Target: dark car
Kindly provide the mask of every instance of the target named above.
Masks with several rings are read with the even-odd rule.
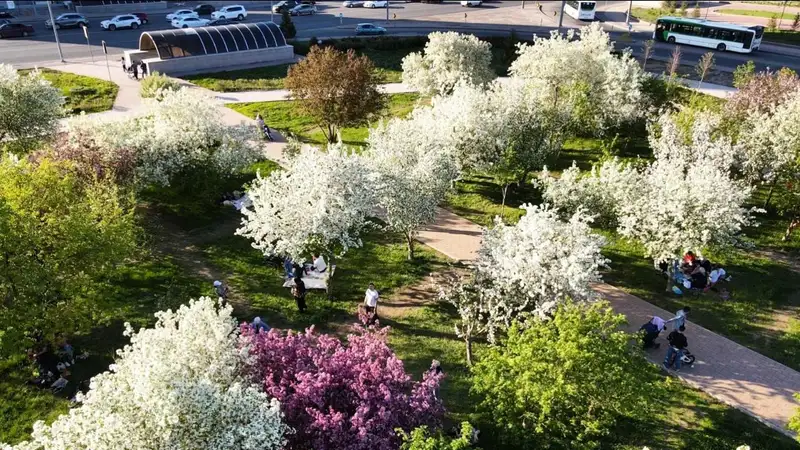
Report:
[[[1,25],[0,26],[0,38],[25,37],[34,33],[34,30],[32,26],[23,24],[15,23],[6,23]]]
[[[230,25],[235,23],[235,22],[228,19],[216,19],[207,23],[205,26],[217,26]]]
[[[139,18],[142,24],[146,24],[149,23],[148,15],[146,13],[140,12],[136,12],[131,14]]]
[[[198,4],[194,9],[195,12],[199,15],[209,15],[216,10],[214,6],[210,4]]]
[[[0,11],[0,19],[10,19],[15,17],[10,13],[11,12],[6,11]]]
[[[66,13],[58,16],[55,20],[55,29],[66,28],[73,28],[85,26],[88,27],[89,25],[89,20],[84,16],[80,14],[72,13]],[[45,23],[46,28],[52,28],[52,25],[49,19]]]

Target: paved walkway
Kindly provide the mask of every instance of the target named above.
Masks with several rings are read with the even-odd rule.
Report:
[[[685,381],[721,401],[750,414],[776,429],[788,434],[785,425],[798,406],[792,395],[800,390],[800,373],[695,324],[689,322],[686,335],[698,360],[694,367],[677,374]],[[481,227],[447,210],[439,208],[435,222],[420,233],[419,240],[455,260],[470,262],[476,258],[482,235]],[[672,317],[670,313],[607,284],[599,284],[594,288],[612,303],[615,309],[627,316],[631,330],[635,330],[651,316]],[[138,82],[126,78],[116,67],[117,76],[112,69],[112,79],[120,85],[120,94],[110,114],[130,113],[142,107],[138,95]],[[214,94],[222,101],[277,101],[285,98],[285,91],[270,92]],[[53,67],[61,70],[108,79],[108,75],[104,65],[75,64]],[[276,132],[277,141],[263,145],[265,157],[284,163],[282,151],[285,144]],[[224,122],[234,124],[253,120],[225,107]],[[722,97],[731,93],[730,88],[704,84],[709,94]],[[387,92],[408,92],[402,84],[387,85]],[[651,359],[658,364],[663,357],[664,350],[651,354]]]

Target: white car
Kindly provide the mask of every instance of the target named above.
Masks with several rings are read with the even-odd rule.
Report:
[[[202,27],[207,25],[211,20],[195,17],[183,17],[174,19],[171,23],[173,27],[178,28],[185,28]]]
[[[342,4],[343,7],[353,8],[354,7],[363,7],[364,5],[364,1],[354,0],[345,0]]]
[[[179,18],[192,17],[199,18],[198,14],[194,11],[190,9],[182,9],[166,15],[166,20],[171,23],[174,19]]]
[[[135,29],[142,25],[141,20],[137,16],[130,14],[125,15],[118,15],[108,20],[105,20],[100,23],[102,29],[107,30],[113,31],[119,28],[130,28]]]
[[[477,6],[481,6],[482,4],[482,0],[463,0],[460,2],[461,6],[472,7]]]
[[[382,1],[365,1],[363,6],[366,8],[388,8],[389,3],[388,0],[384,0]]]
[[[240,21],[247,17],[247,12],[244,6],[240,5],[230,5],[224,7],[217,11],[211,13],[212,19],[227,19],[231,20],[235,19]]]

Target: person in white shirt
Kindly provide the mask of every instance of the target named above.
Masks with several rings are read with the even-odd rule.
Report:
[[[322,255],[321,254],[319,255],[314,255],[313,259],[313,263],[312,265],[314,270],[320,273],[326,272],[327,266],[324,259]]]
[[[364,301],[366,313],[371,316],[371,320],[374,320],[377,316],[377,311],[376,313],[378,298],[379,300],[379,292],[375,288],[374,284],[370,283],[365,293],[365,297]]]

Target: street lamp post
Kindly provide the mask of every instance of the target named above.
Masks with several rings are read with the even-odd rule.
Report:
[[[274,23],[274,18],[273,5],[273,1],[270,1],[270,21]]]
[[[57,29],[56,28],[55,20],[53,14],[51,5],[52,1],[47,1],[47,5],[50,19],[51,26],[54,32],[55,39],[57,46],[60,60],[63,64],[64,60],[63,53],[61,48]]]
[[[630,30],[630,19],[631,15],[632,3],[633,0],[630,0],[629,2],[629,6],[626,15],[626,25]]]
[[[390,19],[389,17],[389,13],[390,1],[387,1],[386,8],[386,19],[387,23],[388,23]]]
[[[781,29],[782,19],[784,15],[785,11],[788,2],[789,1],[785,0],[783,2],[783,7],[782,11],[777,28],[778,28],[779,31]]]
[[[563,24],[564,10],[566,2],[566,0],[562,0],[561,5],[560,13],[559,17],[558,32],[560,34],[562,30]]]

